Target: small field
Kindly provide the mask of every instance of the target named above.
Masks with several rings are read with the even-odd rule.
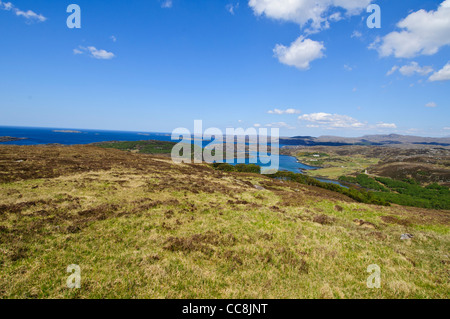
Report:
[[[450,149],[446,147],[423,146],[419,148],[417,145],[385,146],[360,146],[353,145],[349,146],[312,146],[310,147],[300,146],[285,148],[281,148],[281,154],[294,156],[298,158],[300,162],[310,165],[322,167],[319,170],[306,172],[311,176],[322,177],[330,179],[337,179],[341,176],[356,176],[367,171],[368,174],[382,177],[386,177],[398,180],[413,179],[421,184],[425,186],[434,183],[442,185],[450,186]]]
[[[306,170],[307,175],[314,177],[322,177],[335,180],[344,175],[352,175],[362,173],[369,167],[378,163],[380,159],[361,156],[360,155],[348,156],[330,155],[326,153],[314,152],[301,152],[296,154],[297,159],[302,163],[307,165],[320,167],[320,169],[314,170]]]
[[[28,147],[0,146],[0,297],[5,298],[449,298],[449,276],[450,219],[448,211],[394,206],[386,207],[356,203],[344,195],[315,187],[273,179],[257,174],[218,171],[207,165],[173,164],[170,159],[90,146],[32,146]],[[69,274],[65,271],[71,263],[81,267],[81,289],[68,289],[66,283]],[[376,263],[381,269],[381,289],[370,289],[365,285],[368,277],[367,267]],[[412,239],[400,240],[404,233],[413,235]]]

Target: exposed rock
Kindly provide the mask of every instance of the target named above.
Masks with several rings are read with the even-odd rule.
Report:
[[[402,240],[412,239],[414,236],[414,235],[406,233],[407,234],[402,234],[400,238]]]

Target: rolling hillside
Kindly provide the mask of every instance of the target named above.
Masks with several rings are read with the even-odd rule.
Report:
[[[217,171],[208,165],[173,164],[168,158],[89,146],[0,146],[0,296],[4,298],[94,298],[392,298],[448,298],[449,284],[449,211],[394,206],[388,207],[357,203],[344,195],[319,188],[281,180],[275,180],[258,174]],[[66,267],[72,263],[81,267],[81,289],[68,289]],[[370,289],[366,286],[367,266],[377,264],[381,269],[381,289]],[[412,234],[413,238],[402,240],[402,234]]]

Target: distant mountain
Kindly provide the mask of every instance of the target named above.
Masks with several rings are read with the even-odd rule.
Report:
[[[437,138],[414,136],[394,134],[388,135],[367,135],[360,137],[351,138],[334,136],[322,136],[318,137],[304,136],[299,136],[287,138],[280,138],[280,144],[291,145],[303,145],[307,146],[322,145],[330,146],[351,145],[391,145],[410,144],[425,145],[446,146],[450,146],[450,137]]]

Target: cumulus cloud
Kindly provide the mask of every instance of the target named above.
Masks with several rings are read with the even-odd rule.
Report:
[[[424,76],[434,71],[432,67],[428,66],[420,67],[418,63],[416,62],[412,62],[408,65],[405,65],[400,68],[399,71],[402,75],[409,76],[411,76],[417,74]]]
[[[397,125],[393,123],[387,123],[379,122],[381,123],[377,123],[376,126],[378,128],[392,129],[396,129],[397,127]]]
[[[106,51],[107,50],[99,50],[95,47],[91,46],[87,47],[78,46],[80,47],[78,49],[74,49],[73,52],[75,54],[82,54],[86,53],[92,57],[98,59],[102,59],[107,60],[111,59],[115,57],[114,53]]]
[[[302,111],[291,108],[285,110],[281,110],[276,108],[274,110],[270,110],[269,109],[268,114],[276,114],[280,115],[285,114],[300,114],[301,112]]]
[[[389,76],[396,72],[397,71],[399,67],[397,66],[393,66],[387,73],[386,75]]]
[[[305,114],[297,118],[302,121],[306,121],[312,123],[309,127],[323,127],[328,129],[345,128],[364,128],[365,124],[351,117],[346,115],[334,114],[319,112],[321,113],[317,113]]]
[[[410,58],[419,55],[434,55],[443,46],[450,45],[450,0],[445,0],[439,6],[437,10],[426,11],[422,9],[412,13],[398,23],[397,27],[402,30],[392,32],[383,37],[379,43],[372,44],[372,48],[376,48],[381,56],[388,56],[393,55],[399,58]]]
[[[450,80],[450,60],[441,70],[437,71],[430,76],[429,80],[432,81],[443,81]]]
[[[275,123],[270,123],[265,125],[266,127],[275,128],[283,128],[290,129],[294,129],[296,128],[284,122],[277,122]]]
[[[434,102],[430,102],[426,104],[425,107],[432,108],[438,107],[436,106],[438,105]]]
[[[370,4],[373,0],[250,0],[249,5],[253,10],[255,14],[259,16],[264,15],[269,18],[297,23],[302,27],[309,25],[311,32],[328,28],[330,21],[337,21],[341,19],[341,12],[343,9],[347,16],[358,14]]]
[[[396,71],[398,70],[402,75],[407,76],[412,76],[417,74],[420,75],[424,76],[434,71],[432,67],[430,66],[425,66],[421,67],[417,62],[411,62],[410,64],[402,66],[403,67],[394,66],[391,70],[387,72],[387,76],[392,74]]]
[[[249,0],[249,5],[256,16],[265,16],[272,19],[292,22],[298,24],[303,29],[305,34],[311,34],[329,28],[331,22],[339,21],[345,17],[360,14],[373,0]],[[310,68],[310,61],[324,57],[323,52],[325,48],[323,43],[307,39],[302,35],[288,47],[278,43],[273,50],[275,55],[281,63],[295,67],[300,70],[306,70]],[[353,35],[358,36],[361,34],[357,32]]]
[[[0,1],[0,9],[3,10],[15,12],[14,13],[18,16],[24,17],[28,21],[44,22],[48,19],[41,14],[38,14],[33,11],[29,10],[25,11],[21,10],[13,5],[11,2],[4,2]]]
[[[310,63],[315,60],[323,57],[324,55],[323,51],[325,50],[323,43],[311,40],[312,39],[306,39],[301,35],[297,40],[292,43],[289,47],[279,44],[276,45],[273,51],[275,55],[281,63],[291,66],[293,66],[300,70],[306,70],[310,68]]]

